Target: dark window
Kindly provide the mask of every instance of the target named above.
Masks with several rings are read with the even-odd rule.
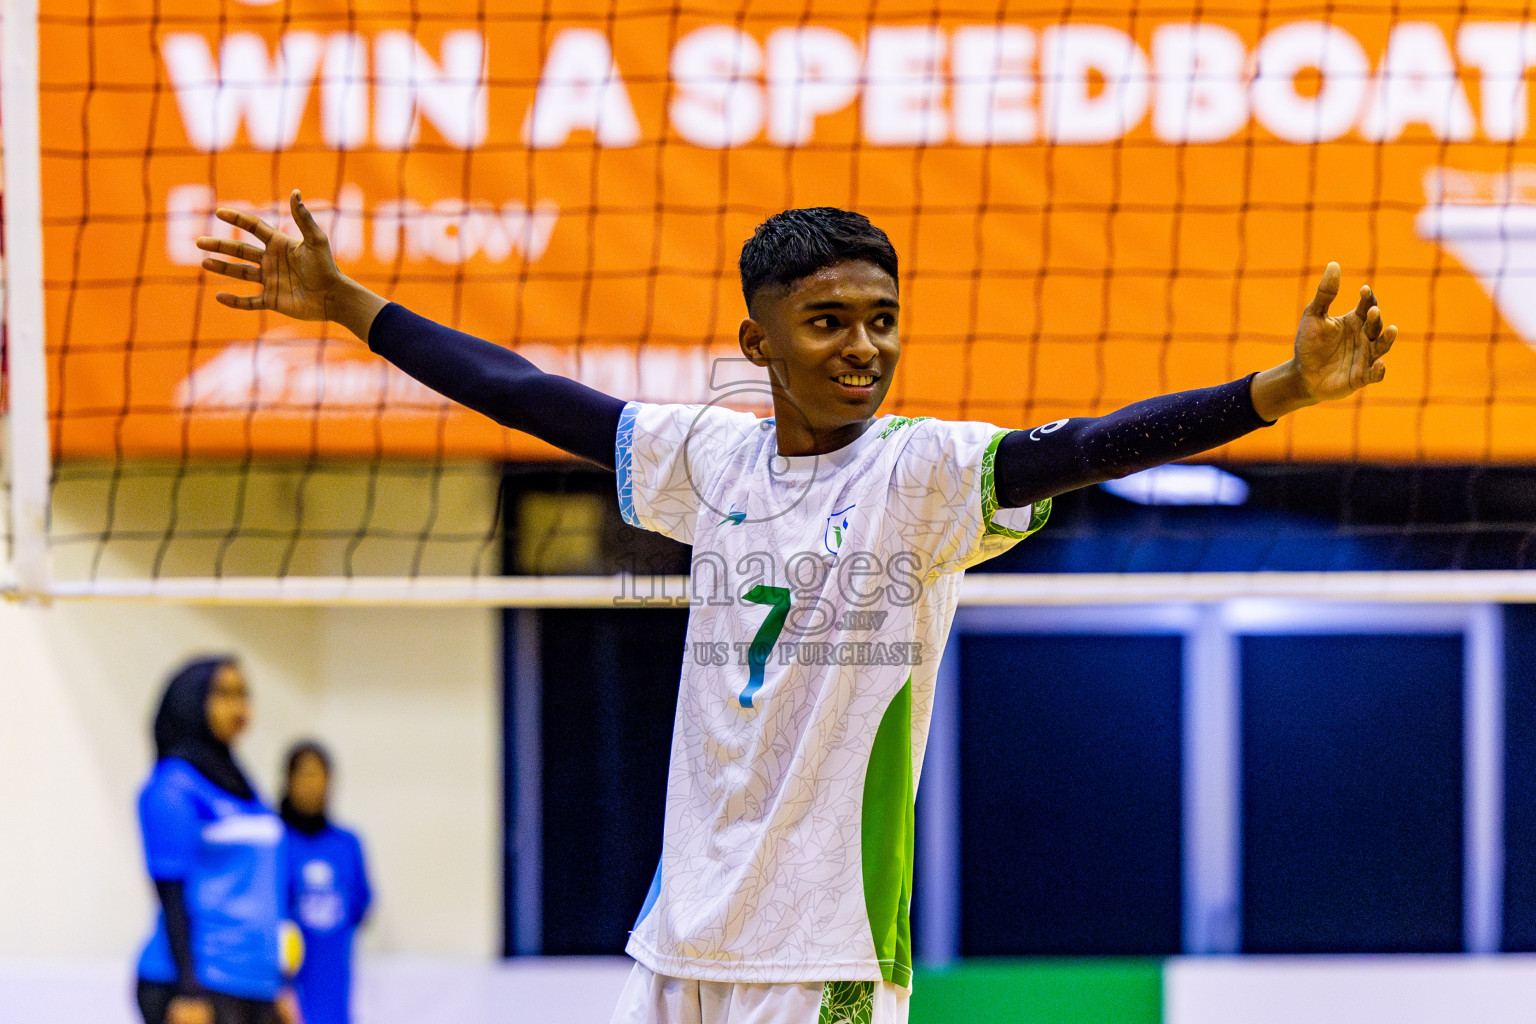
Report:
[[[1536,606],[1520,605],[1505,608],[1505,704],[1506,710],[1504,936],[1503,948],[1508,951],[1536,952]]]
[[[688,612],[680,610],[548,610],[539,612],[542,632],[543,858],[543,952],[552,955],[620,954],[647,892],[660,855],[668,758]],[[509,613],[506,642],[514,642]]]
[[[961,951],[963,955],[1064,954],[1172,954],[1180,951],[1180,734],[1181,638],[1166,636],[967,636],[961,642]]]
[[[1243,704],[1243,950],[1255,953],[1451,952],[1463,949],[1462,644],[1461,636],[1248,636],[1241,641]]]

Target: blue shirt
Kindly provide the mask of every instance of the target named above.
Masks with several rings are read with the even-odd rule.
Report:
[[[348,1024],[353,937],[372,902],[361,843],[353,833],[330,824],[320,832],[310,836],[289,828],[287,849],[294,915],[305,940],[305,959],[293,983],[306,1024]]]
[[[159,760],[140,794],[138,806],[148,871],[153,880],[182,881],[190,926],[192,955],[197,981],[208,990],[255,1000],[274,1000],[282,983],[279,965],[278,922],[286,915],[288,889],[284,823],[257,798],[243,799],[213,785],[189,763],[176,757]],[[146,981],[174,983],[178,978],[161,911],[154,931],[140,958],[137,975]]]

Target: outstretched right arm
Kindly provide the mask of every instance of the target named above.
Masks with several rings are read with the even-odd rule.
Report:
[[[505,348],[442,326],[391,302],[378,312],[366,337],[371,348],[428,387],[511,428],[520,430],[573,454],[613,470],[615,463],[615,437],[625,402],[562,376],[543,372],[525,358]]]
[[[624,402],[569,379],[541,371],[529,361],[508,349],[434,323],[382,298],[339,271],[327,239],[295,190],[290,197],[291,212],[303,238],[292,238],[251,214],[220,208],[215,216],[250,233],[261,245],[204,237],[197,240],[198,248],[244,262],[205,257],[202,268],[235,279],[262,285],[257,295],[216,294],[217,301],[234,309],[274,311],[301,320],[334,322],[350,330],[378,353],[430,388],[509,427],[521,430],[580,457],[613,469],[615,437]]]

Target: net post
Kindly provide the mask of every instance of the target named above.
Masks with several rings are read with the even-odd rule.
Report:
[[[9,358],[9,454],[11,478],[12,560],[17,596],[34,599],[48,596],[50,579],[47,530],[50,476],[44,317],[38,67],[37,0],[4,0],[0,24],[0,124],[3,128],[5,217],[4,234],[6,306]]]

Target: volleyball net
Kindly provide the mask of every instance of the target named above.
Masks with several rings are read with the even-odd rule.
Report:
[[[1285,359],[1299,312],[1329,259],[1342,264],[1346,293],[1368,281],[1403,332],[1384,383],[1357,400],[1305,411],[1211,456],[1233,479],[1146,481],[1058,505],[1059,547],[967,590],[990,600],[1116,600],[1268,593],[1521,600],[1536,592],[1521,573],[1536,556],[1536,490],[1521,468],[1536,459],[1536,181],[1528,98],[1536,28],[1524,3],[1159,3],[938,5],[907,0],[558,1],[274,0],[8,0],[3,84],[9,346],[7,492],[13,593],[209,600],[366,600],[560,604],[640,600],[611,574],[677,569],[677,554],[626,538],[594,479],[547,447],[443,401],[335,330],[217,306],[193,239],[232,231],[211,216],[218,205],[247,209],[288,226],[284,196],[302,188],[347,272],[394,300],[624,398],[765,407],[766,391],[735,359],[738,247],[764,217],[789,206],[834,205],[862,210],[889,233],[901,255],[904,353],[885,412],[987,420],[1015,428],[1107,411],[1154,393],[1213,384]],[[1161,499],[1232,505],[1233,486],[1269,514],[1248,518],[1240,554],[1200,512],[1131,513]],[[1286,554],[1295,544],[1343,544],[1321,561]]]

